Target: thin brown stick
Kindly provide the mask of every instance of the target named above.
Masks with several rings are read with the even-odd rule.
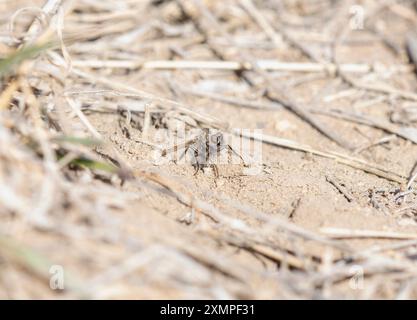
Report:
[[[319,231],[326,235],[336,239],[357,238],[373,238],[396,239],[402,239],[404,240],[417,239],[417,235],[413,233],[406,233],[392,232],[372,230],[345,229],[341,228],[323,228]]]
[[[332,185],[345,197],[348,202],[352,202],[354,199],[352,195],[343,187],[338,183],[332,179],[328,176],[326,174],[326,181],[327,181]]]

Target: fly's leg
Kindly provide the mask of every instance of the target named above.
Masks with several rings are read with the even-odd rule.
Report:
[[[216,178],[219,178],[219,173],[218,168],[216,164],[211,164],[210,166],[212,169]]]
[[[195,167],[195,171],[193,175],[196,176],[199,171],[201,168],[199,164],[195,164],[194,167]]]
[[[198,158],[199,157],[198,150],[194,149],[194,154],[193,165],[195,169],[194,176],[198,173],[201,168],[202,170],[202,165],[199,163]]]

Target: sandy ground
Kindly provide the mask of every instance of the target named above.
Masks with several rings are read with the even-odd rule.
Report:
[[[240,74],[229,70],[163,70],[77,66],[81,60],[222,60],[275,59],[287,62],[312,62],[296,47],[290,45],[280,31],[285,30],[328,62],[332,43],[343,29],[349,30],[343,42],[336,47],[338,63],[406,65],[405,34],[415,26],[417,15],[409,1],[363,1],[366,17],[364,29],[341,28],[350,22],[349,1],[333,5],[322,1],[282,1],[282,8],[273,1],[252,1],[275,29],[278,39],[273,42],[240,1],[127,1],[116,6],[110,1],[73,1],[71,10],[65,16],[64,36],[79,38],[65,45],[74,67],[59,81],[51,75],[47,81],[35,67],[28,77],[42,105],[49,103],[49,112],[59,120],[66,118],[57,134],[91,136],[85,125],[87,120],[106,144],[92,149],[102,160],[123,159],[137,178],[124,180],[116,175],[91,169],[65,166],[59,170],[60,182],[55,184],[51,204],[44,213],[49,226],[34,223],[25,212],[6,203],[14,198],[0,198],[0,298],[181,298],[232,298],[265,299],[292,298],[416,298],[416,233],[416,195],[413,182],[408,190],[407,183],[413,175],[417,157],[417,145],[392,131],[334,117],[335,111],[359,114],[388,123],[395,129],[416,127],[408,111],[417,105],[415,99],[353,86],[337,76],[321,73],[270,71],[267,76],[255,71],[242,71],[255,81],[249,85]],[[257,172],[242,163],[218,164],[219,178],[208,168],[195,174],[192,164],[154,163],[157,128],[171,135],[170,124],[187,120],[204,127],[192,116],[153,98],[128,95],[123,85],[180,103],[196,113],[212,116],[227,124],[226,133],[232,128],[260,130],[264,134],[294,141],[325,152],[337,152],[378,165],[395,174],[397,182],[315,154],[262,143],[262,161]],[[24,149],[26,141],[1,122],[10,137],[10,147],[18,145],[29,154],[31,163],[15,167],[13,155],[0,157],[4,190],[8,187],[33,208],[45,201],[39,188],[47,177],[40,158]],[[189,94],[184,89],[191,89],[252,102],[271,103],[270,94],[278,94],[270,83],[275,83],[311,116],[352,146],[351,150],[337,144],[290,110],[279,105],[273,110],[255,109]],[[368,72],[354,75],[355,79],[371,83],[381,83],[411,93],[417,89],[413,72]],[[41,1],[0,2],[2,43],[6,46],[7,22],[17,9],[32,5],[43,5]],[[151,103],[162,115],[160,120],[151,121],[146,138],[143,134],[144,118],[143,105]],[[53,266],[65,272],[65,290],[51,290],[51,279],[55,274]],[[81,121],[64,97],[69,91],[72,100],[81,107],[86,120]],[[333,240],[327,228],[345,229],[349,236]],[[17,102],[7,112],[25,118]],[[83,27],[92,26],[99,34],[91,36],[83,33]],[[120,111],[133,106],[143,110],[129,115]],[[212,14],[221,30],[207,16],[207,11]],[[9,172],[19,169],[18,179]],[[93,78],[80,75],[77,70],[90,74]],[[30,21],[30,15],[22,14],[21,19]],[[216,57],[214,50],[221,51],[223,57]],[[311,19],[312,27],[301,25]],[[362,229],[364,237],[354,235]],[[37,61],[49,62],[44,56]],[[371,32],[376,25],[381,31]]]

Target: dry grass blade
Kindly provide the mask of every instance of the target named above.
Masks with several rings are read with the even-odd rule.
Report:
[[[393,239],[408,240],[413,239],[417,239],[417,235],[412,233],[404,233],[384,231],[370,230],[357,230],[338,228],[321,228],[321,233],[332,238],[337,239],[362,238],[376,238]]]
[[[236,135],[274,145],[290,149],[306,152],[323,157],[332,159],[338,162],[375,175],[388,180],[397,182],[401,184],[405,182],[405,176],[391,171],[378,165],[369,163],[361,159],[335,152],[321,151],[313,148],[307,145],[304,145],[297,142],[268,135],[262,134],[241,132],[239,129],[232,132]]]
[[[335,75],[339,69],[345,73],[358,73],[360,74],[372,72],[388,72],[409,73],[414,71],[413,65],[398,65],[390,66],[362,64],[344,64],[338,65],[330,63],[324,64],[305,62],[286,62],[275,60],[261,60],[255,61],[254,65],[249,61],[233,61],[187,60],[163,60],[145,61],[123,60],[75,60],[71,62],[74,67],[85,68],[110,68],[133,69],[166,70],[215,70],[248,71],[256,69],[267,71],[275,71],[309,73],[326,73],[330,75]]]
[[[417,128],[403,126],[399,127],[395,125],[384,119],[379,119],[375,117],[368,117],[362,114],[351,113],[336,111],[327,111],[311,110],[311,112],[340,118],[350,121],[381,129],[385,131],[399,136],[414,143],[417,143]]]
[[[216,128],[223,129],[228,126],[226,123],[219,120],[211,116],[201,114],[191,110],[191,109],[180,103],[175,101],[157,96],[153,94],[124,84],[109,80],[103,77],[95,76],[82,71],[81,70],[73,69],[73,73],[94,83],[99,83],[107,86],[113,89],[127,91],[127,96],[136,96],[141,98],[148,99],[161,103],[161,104],[170,106],[179,111],[194,118],[198,121],[207,125]]]

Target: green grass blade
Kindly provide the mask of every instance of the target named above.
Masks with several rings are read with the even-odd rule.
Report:
[[[94,147],[102,145],[102,141],[92,138],[88,138],[72,136],[61,136],[53,139],[55,142],[60,143],[68,143],[90,147]]]
[[[16,67],[26,60],[34,58],[39,54],[44,51],[51,47],[51,44],[45,44],[43,45],[38,45],[26,47],[22,48],[5,58],[0,60],[0,77],[9,74]]]
[[[78,158],[71,161],[71,164],[73,164],[91,169],[104,171],[113,173],[118,171],[118,168],[114,165],[103,162],[93,160],[85,158]]]

